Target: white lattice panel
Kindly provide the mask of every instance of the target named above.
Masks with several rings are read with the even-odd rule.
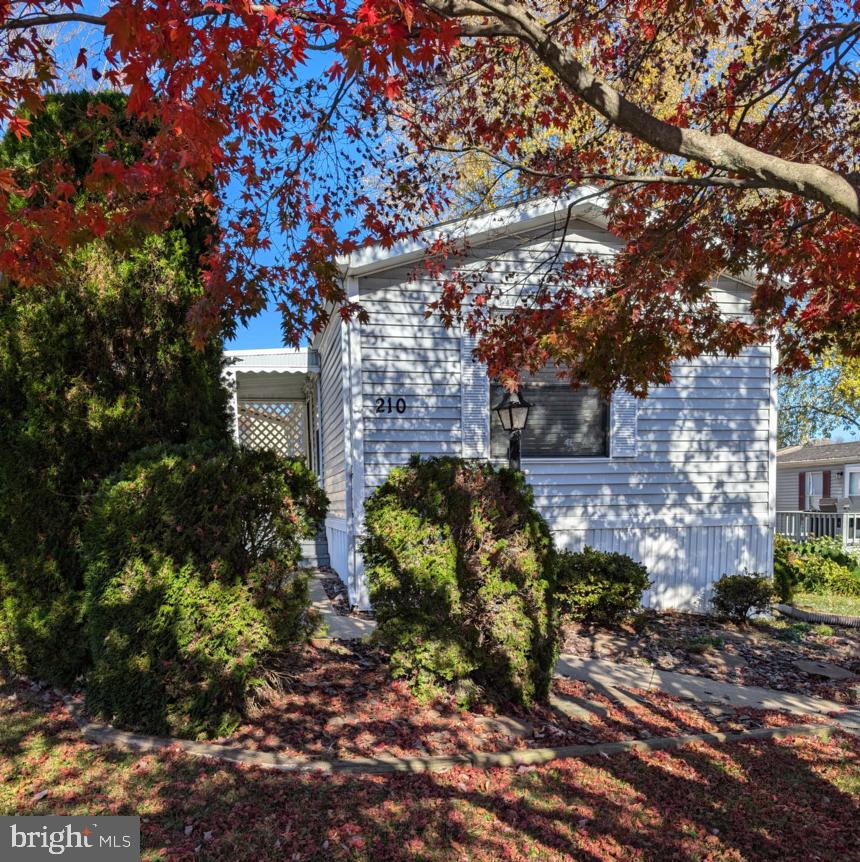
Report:
[[[270,449],[285,457],[306,457],[306,404],[302,401],[246,400],[240,399],[238,403],[239,415],[238,419],[239,439],[243,445],[256,449]]]

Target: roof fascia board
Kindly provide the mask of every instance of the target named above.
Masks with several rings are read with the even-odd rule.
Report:
[[[852,456],[838,456],[840,457],[798,461],[785,461],[781,462],[777,459],[777,467],[786,469],[796,467],[801,468],[821,466],[843,466],[847,463],[850,463],[849,458]]]
[[[378,244],[360,249],[348,257],[340,257],[335,262],[343,277],[357,277],[366,276],[399,266],[415,263],[423,257],[429,244],[442,237],[450,237],[463,243],[467,240],[473,245],[478,246],[492,239],[518,232],[535,230],[553,223],[570,210],[570,216],[604,229],[609,226],[605,213],[607,200],[605,195],[595,186],[583,186],[564,198],[545,198],[532,202],[505,207],[465,219],[451,221],[429,228],[417,239],[404,240],[387,249]],[[756,286],[755,272],[748,270],[739,275],[726,275],[727,279],[752,288]]]
[[[578,189],[568,197],[560,199],[545,199],[498,209],[476,216],[435,226],[424,231],[418,239],[402,240],[387,250],[378,244],[358,250],[347,258],[339,258],[336,263],[342,274],[354,277],[367,275],[420,260],[424,255],[428,245],[440,238],[450,238],[464,243],[468,240],[472,245],[480,245],[494,238],[517,232],[533,230],[551,224],[570,209],[571,217],[587,216],[605,228],[606,220],[601,216],[606,204],[605,196],[595,187],[587,186]]]

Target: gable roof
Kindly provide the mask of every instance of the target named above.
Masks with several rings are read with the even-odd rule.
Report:
[[[826,441],[813,441],[808,443],[778,450],[777,459],[778,466],[822,466],[852,462],[860,462],[860,441],[855,441],[840,443],[833,443]]]
[[[607,223],[605,218],[606,194],[594,186],[583,186],[562,197],[541,199],[496,209],[470,217],[448,220],[424,229],[418,238],[403,240],[387,248],[379,244],[364,247],[345,257],[338,258],[336,264],[344,276],[363,276],[417,261],[423,257],[429,244],[442,237],[477,246],[499,237],[524,234],[553,225],[561,230],[568,219],[584,219],[605,228]]]
[[[367,276],[400,266],[415,263],[425,255],[428,246],[436,240],[442,238],[477,247],[501,237],[524,236],[551,227],[559,232],[575,219],[585,221],[604,229],[608,226],[606,211],[608,200],[605,191],[593,185],[583,185],[561,196],[541,198],[495,209],[469,217],[452,219],[424,228],[417,238],[400,241],[387,248],[380,244],[369,245],[334,261],[342,276],[347,277]],[[734,281],[752,287],[757,283],[755,273],[749,271],[739,275],[726,276]]]

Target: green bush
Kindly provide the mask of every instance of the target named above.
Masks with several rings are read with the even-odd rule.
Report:
[[[206,444],[153,448],[137,455],[116,475],[103,483],[93,502],[82,543],[86,585],[85,622],[94,664],[87,681],[87,701],[94,713],[129,729],[178,735],[222,734],[236,723],[245,701],[266,675],[278,653],[306,637],[311,629],[306,578],[296,570],[300,557],[300,537],[314,534],[328,504],[312,473],[300,462],[285,461],[274,454]]]
[[[88,652],[82,624],[82,590],[73,590],[58,569],[56,562],[35,553],[28,558],[17,558],[12,570],[0,564],[0,669],[17,673],[31,673],[56,684],[70,683],[78,677],[88,661]],[[20,576],[26,571],[26,580]]]
[[[722,576],[714,585],[712,603],[716,614],[738,623],[744,622],[752,611],[761,613],[769,611],[774,592],[773,584],[770,579],[760,574],[748,572],[744,574]]]
[[[830,582],[838,581],[850,574],[851,570],[829,558],[810,554],[799,557],[797,564],[799,575],[798,586],[807,592],[815,592],[820,593],[828,591]]]
[[[779,599],[789,603],[797,590],[814,593],[832,593],[840,595],[860,595],[860,566],[854,556],[843,549],[840,541],[825,537],[816,538],[798,545],[782,536],[776,535],[774,545],[774,586]]]
[[[580,621],[606,625],[616,623],[640,607],[642,594],[650,585],[646,567],[623,554],[612,552],[603,552],[586,547],[580,552],[559,552],[556,562],[559,606],[565,615]]]
[[[146,560],[135,556],[105,584],[89,608],[88,630],[94,641],[95,664],[87,680],[87,705],[93,712],[127,729],[187,736],[227,734],[235,727],[248,689],[261,682],[265,658],[279,647],[265,612],[257,606],[248,585],[206,581],[190,562],[180,568],[171,559],[154,556]],[[298,578],[291,585],[300,602],[303,596]]]
[[[0,638],[0,665],[65,686],[85,669],[88,651],[81,623],[82,569],[77,551],[85,514],[82,506],[101,480],[116,470],[133,451],[156,442],[183,443],[197,438],[228,439],[227,394],[221,383],[222,340],[213,337],[199,350],[190,343],[188,312],[203,292],[197,263],[206,226],[203,222],[169,230],[119,251],[97,242],[67,253],[49,280],[23,286],[0,279]],[[97,153],[109,147],[116,158],[131,158],[147,131],[121,119],[127,133],[121,142],[110,138],[113,118],[91,108],[94,103],[124,117],[124,97],[118,94],[66,94],[47,98],[45,110],[32,120],[31,136],[20,141],[7,134],[0,149],[0,166],[22,171],[38,169],[68,146],[76,174],[85,175]]]
[[[797,546],[798,553],[802,556],[816,556],[831,560],[849,569],[857,568],[860,564],[856,556],[846,550],[839,539],[824,536],[807,540]]]
[[[529,705],[547,695],[557,653],[558,617],[554,604],[552,548],[548,527],[534,509],[531,493],[518,473],[453,458],[415,459],[406,467],[395,469],[367,501],[365,509],[365,536],[362,547],[367,578],[378,624],[377,638],[391,653],[393,674],[407,679],[417,696],[428,699],[448,686],[464,702],[479,696]]]
[[[800,551],[798,545],[781,534],[775,534],[774,539],[774,575],[773,584],[775,593],[781,602],[791,602],[802,576]]]

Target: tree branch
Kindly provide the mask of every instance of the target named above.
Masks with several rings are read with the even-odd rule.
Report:
[[[78,12],[69,12],[65,13],[48,13],[20,18],[12,19],[0,25],[0,31],[11,31],[43,26],[65,23],[83,23],[98,26],[105,26],[106,22],[105,16],[99,16]]]
[[[470,20],[461,22],[462,33],[469,36],[494,38],[500,22],[508,29],[516,32],[516,38],[525,45],[579,98],[617,127],[662,152],[688,159],[718,170],[735,173],[760,182],[762,186],[800,196],[820,203],[860,224],[860,188],[845,177],[820,165],[793,162],[743,144],[725,133],[713,134],[690,128],[683,128],[661,120],[626,97],[594,74],[568,49],[558,42],[528,10],[514,0],[425,0],[427,7],[444,17],[460,19],[476,18],[475,7],[481,6],[484,21]]]
[[[618,185],[640,184],[644,185],[661,184],[701,188],[716,187],[738,189],[760,189],[770,187],[764,181],[751,178],[737,178],[721,176],[712,176],[698,177],[668,174],[656,175],[638,175],[589,172],[576,174],[576,180],[613,182]],[[516,162],[483,147],[446,147],[434,143],[425,136],[424,143],[429,149],[455,155],[478,154],[483,155],[507,168],[544,179],[574,179],[565,173],[540,170],[521,162]],[[398,118],[412,126],[416,133],[421,134],[421,128],[407,116],[398,114]]]

